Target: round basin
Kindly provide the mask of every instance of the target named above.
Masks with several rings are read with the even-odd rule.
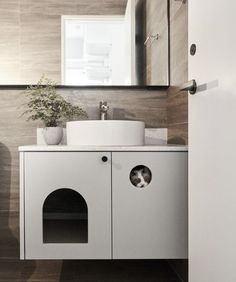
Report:
[[[144,130],[145,126],[144,122],[139,121],[107,120],[87,120],[85,121],[75,121],[67,122],[66,126],[67,130],[67,145],[74,145],[89,146],[87,145],[96,146],[140,146],[144,145]]]

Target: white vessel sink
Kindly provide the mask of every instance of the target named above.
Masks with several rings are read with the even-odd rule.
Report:
[[[96,146],[139,146],[144,145],[144,130],[145,126],[144,122],[136,121],[114,120],[88,120],[84,121],[75,121],[67,122],[66,126],[67,130],[67,145]]]

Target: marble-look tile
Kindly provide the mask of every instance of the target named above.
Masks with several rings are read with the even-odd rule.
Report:
[[[152,35],[159,34],[159,39],[152,42],[146,45],[145,50],[146,60],[147,64],[146,69],[146,81],[148,85],[168,85],[168,49],[168,22],[167,13],[168,15],[167,7],[167,1],[163,0],[146,0],[146,37]]]
[[[0,228],[0,273],[1,271],[1,260],[4,259],[18,259],[19,257],[19,239],[18,241],[19,233],[19,213],[17,212],[4,211],[0,211],[0,223],[1,221]]]
[[[60,277],[62,261],[20,261],[19,259],[9,260],[0,260],[0,266],[1,264],[0,273],[0,282],[56,282],[60,281]]]
[[[99,119],[99,111],[98,106],[100,101],[104,100],[108,102],[110,108],[108,114],[108,119],[119,119],[138,120],[145,121],[146,127],[165,127],[167,122],[166,117],[166,91],[154,91],[132,90],[105,90],[97,89],[95,90],[90,90],[88,95],[88,90],[61,91],[62,95],[66,97],[69,101],[75,104],[82,105],[87,109],[90,119]]]
[[[168,126],[168,137],[169,143],[187,144],[188,140],[188,92],[179,92],[179,86],[183,83],[187,82],[188,78],[188,9],[188,3],[183,4],[179,1],[170,0],[170,67],[171,71],[170,76],[170,84],[171,86],[168,90],[167,108]]]
[[[30,261],[8,260],[0,260],[1,269],[0,270],[0,282],[79,282],[139,282],[143,281],[148,282],[181,282],[165,261],[158,260],[156,261],[129,261],[125,260],[121,261],[63,261]]]
[[[176,124],[170,125],[168,127],[168,143],[171,144],[176,144],[187,145],[188,143],[188,123],[184,123],[180,124]]]
[[[168,124],[170,125],[182,123],[186,123],[188,120],[188,101],[187,96],[188,98],[188,93],[186,92],[182,92],[177,89],[174,87],[171,88],[168,93],[169,94],[167,102],[168,112]]]
[[[0,84],[6,83],[4,84],[18,83],[20,74],[19,69],[19,54],[20,56],[19,43],[20,32],[19,23],[19,0],[0,0],[0,16],[1,14],[0,21]]]
[[[186,4],[186,3],[181,2],[183,1],[169,0],[170,14],[170,20],[172,21],[174,17],[175,17],[179,10],[185,8]]]
[[[182,4],[170,22],[170,54],[171,76],[171,85],[178,86],[186,81],[188,77],[188,11],[188,7],[187,2],[186,4]]]

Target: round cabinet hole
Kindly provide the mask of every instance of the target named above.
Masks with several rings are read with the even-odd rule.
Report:
[[[149,168],[143,165],[138,165],[133,168],[130,173],[130,180],[133,185],[138,188],[144,188],[148,186],[151,181],[152,177],[152,174]]]

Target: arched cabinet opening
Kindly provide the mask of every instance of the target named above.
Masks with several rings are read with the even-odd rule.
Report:
[[[88,243],[88,209],[87,204],[84,198],[76,191],[71,189],[63,188],[54,191],[48,195],[44,202],[43,207],[43,243]]]

